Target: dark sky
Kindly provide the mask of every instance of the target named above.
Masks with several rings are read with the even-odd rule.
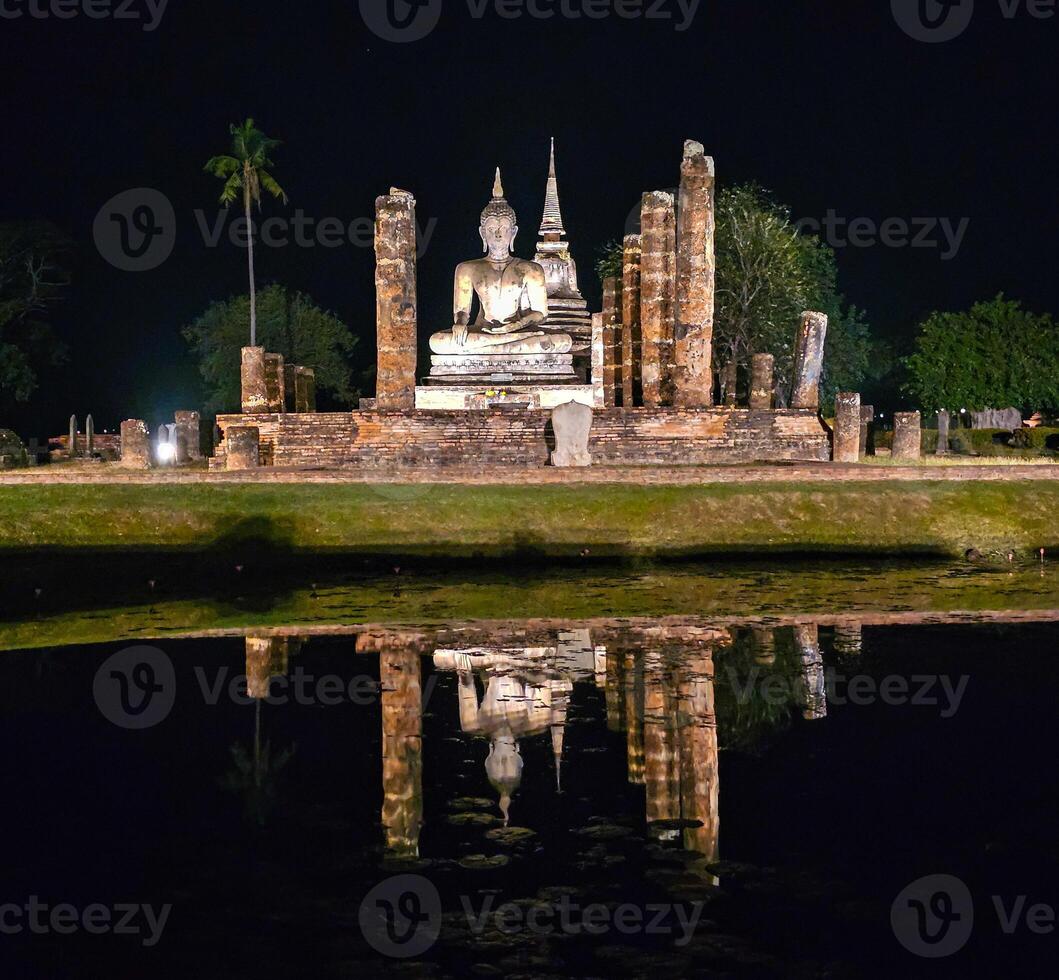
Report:
[[[31,405],[2,420],[29,436],[61,432],[70,413],[94,413],[99,429],[133,416],[159,421],[178,407],[196,407],[200,394],[179,328],[214,300],[245,291],[245,252],[226,241],[209,248],[197,227],[196,208],[215,220],[217,181],[201,171],[208,156],[227,150],[227,124],[251,115],[268,134],[284,139],[274,171],[292,198],[288,209],[269,201],[265,213],[370,220],[375,197],[395,184],[416,193],[421,224],[437,222],[420,268],[421,334],[448,326],[453,265],[478,253],[477,222],[498,163],[523,230],[516,251],[531,256],[542,209],[549,135],[557,137],[562,206],[586,294],[597,307],[600,289],[591,270],[600,244],[619,235],[640,192],[676,184],[683,139],[697,138],[715,158],[721,183],[757,180],[802,218],[930,219],[969,224],[954,258],[938,228],[939,247],[839,248],[840,286],[879,332],[901,343],[931,308],[960,308],[1003,291],[1039,311],[1057,312],[1055,60],[1059,18],[1039,19],[1014,0],[978,0],[969,27],[948,43],[924,44],[899,27],[888,0],[702,0],[688,30],[675,0],[659,3],[672,19],[502,18],[492,3],[475,19],[466,0],[444,0],[440,21],[426,39],[399,46],[370,32],[355,0],[171,0],[153,31],[147,0],[116,0],[139,19],[33,18],[28,10],[49,0],[0,0],[0,8],[26,12],[20,19],[0,18],[1,220],[44,217],[63,227],[76,242],[75,282],[55,320],[73,355],[67,367],[49,374]],[[357,368],[374,357],[373,255],[369,246],[259,248],[258,277],[302,289],[346,320],[362,339]],[[104,203],[123,190],[156,188],[173,203],[177,233],[173,254],[152,272],[123,272],[104,261],[93,241],[93,220]],[[537,8],[585,10],[587,0],[537,0]]]

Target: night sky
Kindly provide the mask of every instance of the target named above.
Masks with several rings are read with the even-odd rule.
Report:
[[[445,0],[439,24],[423,41],[395,45],[368,30],[356,1],[171,0],[153,31],[147,0],[130,0],[135,19],[35,18],[28,10],[49,0],[0,0],[0,9],[26,12],[20,19],[0,18],[1,220],[45,218],[64,229],[75,242],[74,282],[53,321],[72,352],[68,365],[48,374],[33,401],[0,421],[28,437],[61,433],[71,412],[94,414],[99,430],[132,416],[160,422],[178,408],[198,407],[201,393],[179,329],[216,300],[247,291],[245,253],[226,239],[209,248],[198,228],[196,208],[214,222],[219,181],[202,171],[208,156],[228,151],[228,124],[252,115],[267,134],[282,139],[274,172],[292,199],[288,208],[269,200],[264,213],[370,221],[375,197],[395,185],[415,192],[421,226],[437,221],[420,268],[420,336],[450,325],[452,267],[481,253],[476,225],[498,163],[521,224],[517,253],[532,257],[543,201],[549,136],[556,136],[563,214],[588,299],[598,309],[600,287],[592,270],[601,244],[619,235],[641,191],[675,186],[684,138],[697,138],[716,159],[719,182],[758,181],[801,218],[941,219],[970,222],[955,258],[937,228],[938,247],[839,248],[840,286],[881,335],[905,345],[919,318],[932,309],[961,308],[1002,291],[1038,311],[1058,313],[1055,70],[1059,17],[1040,19],[1014,0],[979,0],[968,28],[947,43],[921,43],[899,27],[888,0],[702,0],[688,29],[676,0],[660,3],[671,19],[502,18],[491,3],[482,18],[471,17],[467,0]],[[340,247],[258,248],[258,279],[301,289],[345,320],[359,337],[357,372],[374,359],[373,252],[348,242]],[[178,233],[172,255],[152,272],[122,272],[103,259],[93,241],[93,221],[103,204],[122,190],[156,188],[172,202]],[[536,0],[539,8],[585,10],[585,0]]]

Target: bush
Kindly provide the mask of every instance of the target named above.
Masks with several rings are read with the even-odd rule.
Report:
[[[1022,429],[1014,431],[993,429],[960,429],[952,430],[950,442],[953,452],[974,453],[985,456],[1015,456],[1052,455],[1059,447],[1059,429]]]

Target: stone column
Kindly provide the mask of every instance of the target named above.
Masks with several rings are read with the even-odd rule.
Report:
[[[77,416],[72,414],[69,421],[68,438],[68,456],[75,459],[78,455],[78,437],[79,429]]]
[[[85,456],[89,459],[93,458],[94,452],[94,437],[95,433],[93,416],[89,414],[86,419],[85,448]]]
[[[192,461],[202,458],[200,428],[200,416],[198,412],[192,411],[176,411],[174,417],[178,434],[183,434],[187,449],[187,455]]]
[[[824,314],[816,312],[804,312],[795,341],[791,405],[794,409],[819,409],[819,388],[823,364],[824,348],[829,318]]]
[[[622,338],[621,342],[622,356],[622,407],[633,408],[640,396],[641,343],[642,339],[640,322],[641,306],[641,272],[642,240],[640,235],[629,235],[624,238],[623,280],[622,291]]]
[[[415,380],[417,357],[417,273],[415,200],[412,194],[392,187],[390,195],[377,197],[375,234],[377,318],[377,408],[383,411],[412,410],[415,406]]]
[[[593,405],[600,407],[604,407],[606,403],[606,395],[604,375],[605,355],[605,331],[602,313],[592,314],[591,321],[592,328],[590,352],[590,378],[593,391]]]
[[[625,693],[625,711],[627,742],[627,769],[628,781],[632,784],[644,784],[644,750],[643,731],[644,709],[644,666],[642,653],[626,651],[624,659]]]
[[[861,456],[875,456],[874,432],[874,407],[861,405],[861,409],[859,450]]]
[[[756,354],[752,356],[751,373],[751,380],[749,398],[749,407],[753,410],[770,410],[774,408],[774,370],[775,360],[773,355],[767,354]]]
[[[296,413],[316,413],[315,369],[298,366],[295,370],[294,381],[294,403],[293,408]]]
[[[946,410],[942,410],[937,413],[938,432],[938,438],[936,450],[936,455],[946,455],[950,452],[949,439],[950,413]]]
[[[676,230],[674,194],[666,192],[648,192],[643,197],[641,217],[642,237],[641,282],[642,386],[644,407],[658,407],[672,403],[672,355],[676,306],[675,302]]]
[[[620,319],[622,281],[614,275],[603,280],[603,291],[602,312],[605,324],[610,324]]]
[[[423,817],[422,760],[422,698],[420,654],[414,642],[405,642],[400,633],[387,638],[379,654],[382,727],[382,765],[383,799],[381,817],[389,850],[399,856],[417,856]]]
[[[229,426],[226,432],[226,470],[246,470],[259,468],[260,463],[260,450],[259,446],[260,434],[259,428],[255,426]]]
[[[603,370],[604,406],[609,408],[617,406],[619,400],[621,387],[621,296],[622,279],[615,277],[607,277],[603,283],[603,307],[602,314],[603,336]]]
[[[823,660],[819,643],[819,631],[816,625],[795,626],[795,643],[801,662],[801,673],[800,682],[803,707],[803,717],[807,720],[823,719],[827,716],[826,683]]]
[[[714,205],[715,171],[713,158],[706,156],[702,144],[688,140],[685,144],[676,221],[676,302],[674,336],[674,405],[689,407],[708,407],[713,405],[712,349],[714,314],[715,254],[715,210]]]
[[[855,463],[859,461],[860,455],[861,406],[859,393],[841,392],[836,397],[835,420],[833,434],[833,461],[837,463]]]
[[[776,660],[776,642],[774,629],[767,627],[751,627],[751,640],[755,663],[761,666],[768,666],[774,664]]]
[[[863,626],[859,623],[849,625],[835,625],[834,630],[834,651],[837,658],[844,662],[854,661],[860,658],[863,650]]]
[[[271,678],[285,676],[289,668],[289,654],[290,640],[285,637],[254,637],[246,636],[245,641],[245,673],[247,680],[247,696],[256,700],[266,700],[269,696]]]
[[[268,410],[268,394],[266,384],[266,353],[264,347],[244,347],[241,353],[241,384],[242,394],[241,401],[243,414],[265,414]]]
[[[723,399],[725,407],[736,407],[738,402],[738,366],[736,361],[732,360],[727,363],[722,370],[722,376],[721,385],[723,392]]]
[[[177,465],[187,465],[189,461],[189,454],[187,434],[177,427],[174,430],[172,437],[174,452],[173,462]]]
[[[922,431],[921,414],[917,411],[913,412],[894,413],[894,430],[892,450],[892,458],[896,460],[917,460],[921,459]]]
[[[285,410],[284,355],[272,353],[265,353],[265,374],[266,396],[268,404],[268,413],[273,414],[282,414]]]
[[[127,467],[145,469],[149,468],[151,464],[151,458],[148,431],[145,421],[140,420],[126,420],[121,423],[121,464]]]

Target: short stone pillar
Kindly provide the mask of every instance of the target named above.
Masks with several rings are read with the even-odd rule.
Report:
[[[417,270],[415,200],[411,193],[391,187],[390,195],[377,197],[375,223],[377,358],[376,396],[378,409],[382,411],[412,410],[415,406],[415,377],[417,357]]]
[[[736,407],[738,403],[738,363],[733,359],[728,362],[721,370],[721,386],[723,394],[723,402],[726,407]]]
[[[588,447],[593,418],[593,410],[586,405],[573,401],[556,407],[552,412],[551,418],[556,447],[551,456],[552,465],[558,467],[588,467],[593,463]]]
[[[828,325],[828,318],[825,314],[816,312],[804,312],[795,339],[791,407],[797,409],[819,409],[819,389],[823,366],[824,348]]]
[[[190,460],[202,459],[200,427],[200,414],[195,411],[176,411],[174,417],[178,435],[182,433],[187,449],[187,455]]]
[[[870,405],[862,405],[861,409],[859,451],[861,456],[875,456],[874,425],[874,407]]]
[[[268,410],[269,414],[281,414],[285,412],[286,408],[284,372],[284,358],[282,354],[265,353],[265,379]]]
[[[264,347],[244,347],[241,353],[241,405],[243,414],[264,414],[268,412],[268,394],[266,384],[266,353]]]
[[[749,407],[753,410],[770,410],[774,408],[774,383],[775,359],[773,355],[767,354],[756,354],[752,356],[751,367],[751,379],[749,395]]]
[[[621,381],[622,385],[622,407],[632,409],[641,396],[641,380],[640,376],[642,339],[640,322],[641,308],[641,275],[642,239],[640,235],[628,235],[624,239],[622,298],[622,335],[621,339],[622,361]]]
[[[714,159],[706,155],[700,142],[685,141],[677,213],[676,244],[676,302],[673,351],[674,377],[673,405],[689,407],[710,407],[713,403],[712,353],[714,318],[715,254]]]
[[[835,416],[833,435],[833,461],[837,463],[855,463],[860,460],[861,397],[859,393],[841,392],[836,395]]]
[[[260,429],[256,426],[228,426],[226,433],[226,469],[235,471],[254,469],[260,467]]]
[[[294,412],[301,414],[316,412],[316,400],[315,369],[299,366],[295,368],[294,381],[294,399],[293,408]]]
[[[148,469],[151,464],[150,442],[146,423],[142,420],[126,420],[121,423],[120,431],[121,435],[121,465],[129,468]]]
[[[921,422],[921,412],[910,412],[894,413],[894,430],[892,452],[892,458],[896,460],[921,460],[922,431]]]
[[[77,416],[72,414],[69,421],[68,436],[68,456],[75,459],[78,455],[78,439],[79,429]]]
[[[950,451],[949,435],[950,423],[950,413],[946,410],[942,410],[937,413],[937,423],[938,437],[936,449],[936,455],[947,455]]]
[[[672,193],[657,191],[644,194],[641,215],[642,239],[641,272],[641,325],[642,347],[641,379],[644,407],[659,407],[671,403],[672,355],[675,318],[676,227],[675,198]]]

